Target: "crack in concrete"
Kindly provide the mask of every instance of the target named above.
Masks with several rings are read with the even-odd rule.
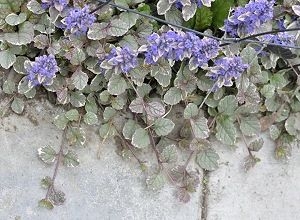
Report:
[[[202,183],[202,188],[200,196],[200,205],[199,216],[200,214],[199,220],[207,220],[208,204],[209,188],[208,189],[209,177],[209,171],[205,170],[203,170]]]

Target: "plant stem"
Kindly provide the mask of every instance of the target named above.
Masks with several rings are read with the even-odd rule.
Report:
[[[190,153],[188,158],[184,165],[185,171],[187,167],[192,158],[195,151],[191,151],[191,153]]]
[[[250,149],[249,150],[249,145],[248,144],[245,136],[241,130],[241,132],[243,141],[247,148],[249,155],[253,158],[255,158]],[[237,118],[237,121],[239,125],[240,128],[241,124],[239,116],[235,117]]]
[[[155,153],[159,167],[163,166],[162,165],[162,163],[160,159],[158,150],[157,150],[155,142],[151,128],[148,130],[148,133],[150,137],[151,146],[153,150]]]
[[[140,165],[143,165],[144,162],[140,160],[134,152],[134,149],[133,151],[131,143],[127,142],[129,141],[125,139],[121,133],[120,135],[120,133],[116,128],[116,131],[118,135],[118,137],[120,137],[122,141],[126,144],[127,147],[134,157],[138,162]]]
[[[62,139],[59,151],[57,155],[57,156],[54,172],[51,180],[51,184],[48,188],[45,199],[49,200],[48,199],[49,197],[51,192],[52,192],[53,189],[54,191],[54,183],[56,179],[58,171],[59,166],[61,161],[62,155],[63,157],[63,152],[65,136],[66,128],[63,132],[62,137]]]

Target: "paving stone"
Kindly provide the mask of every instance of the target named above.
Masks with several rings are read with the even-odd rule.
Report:
[[[79,156],[81,164],[76,168],[67,168],[61,167],[58,172],[56,187],[66,193],[66,202],[61,206],[56,207],[51,211],[38,207],[37,202],[45,196],[45,190],[40,187],[40,179],[48,175],[52,176],[54,167],[44,165],[37,157],[37,150],[40,146],[49,145],[58,148],[61,142],[62,133],[51,123],[54,114],[62,110],[53,107],[46,102],[32,102],[26,110],[26,115],[19,116],[12,114],[0,121],[0,174],[1,178],[0,185],[0,219],[38,220],[42,219],[57,220],[94,220],[98,219],[105,220],[180,220],[184,219],[193,220],[198,220],[200,192],[193,194],[190,203],[184,204],[176,201],[173,196],[173,187],[169,185],[157,194],[145,188],[143,174],[134,161],[125,161],[115,153],[116,146],[110,142],[102,144],[96,132],[97,128],[88,130],[87,147],[75,150]],[[97,153],[100,148],[100,155],[98,160]]]
[[[286,163],[275,160],[273,155],[275,146],[273,142],[264,135],[265,141],[264,147],[256,155],[262,160],[256,166],[246,173],[243,169],[243,158],[247,156],[247,149],[243,143],[238,144],[238,148],[234,151],[225,146],[219,146],[217,150],[221,158],[221,167],[216,171],[210,173],[209,180],[209,184],[210,194],[208,198],[208,220],[279,220],[283,219],[288,220],[300,220],[300,210],[298,206],[300,203],[300,150],[294,147],[290,160]]]

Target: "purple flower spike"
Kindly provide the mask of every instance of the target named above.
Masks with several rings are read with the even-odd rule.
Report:
[[[217,82],[216,87],[220,88],[223,86],[232,86],[233,84],[232,79],[238,79],[241,75],[248,67],[248,65],[243,63],[242,58],[237,56],[235,57],[224,57],[216,60],[215,62],[215,66],[211,68],[210,73],[209,71],[206,75],[208,76],[213,80]]]
[[[273,19],[273,8],[275,1],[273,0],[252,0],[243,7],[237,7],[234,11],[232,16],[227,20],[225,20],[225,28],[226,33],[233,37],[237,37],[243,35],[254,34],[256,30],[263,24]]]
[[[56,76],[56,74],[59,70],[54,55],[44,55],[35,58],[35,59],[36,60],[26,67],[27,75],[28,73],[27,78],[31,85],[33,86],[37,86],[42,84],[45,85],[51,85],[53,81],[53,80]]]
[[[90,13],[88,6],[84,6],[86,7],[82,8],[83,9],[77,8],[70,10],[66,18],[63,19],[63,23],[66,25],[65,29],[70,31],[73,34],[78,35],[85,34],[90,26],[96,21],[96,18],[94,14],[90,14],[89,11]]]
[[[122,47],[124,48],[116,47],[118,48],[113,48],[109,54],[108,54],[103,62],[103,65],[105,62],[105,69],[114,69],[115,72],[120,72],[127,73],[129,72],[138,65],[138,61],[137,59],[138,53],[134,51],[127,47]]]

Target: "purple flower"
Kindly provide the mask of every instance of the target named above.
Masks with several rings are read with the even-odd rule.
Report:
[[[193,33],[189,32],[186,33],[182,32],[169,31],[160,35],[156,33],[151,34],[147,39],[148,43],[147,45],[143,45],[139,50],[140,51],[145,52],[145,63],[150,65],[151,64],[155,64],[159,58],[164,58],[168,60],[171,64],[175,61],[181,61],[185,58],[191,58],[190,63],[190,69],[194,69],[205,64],[212,58],[217,56],[219,48],[219,43],[215,40],[207,38],[201,39]]]
[[[53,78],[57,77],[56,76],[56,74],[59,70],[54,55],[45,55],[37,57],[36,57],[34,62],[31,62],[31,64],[26,66],[27,76],[27,78],[31,85],[33,86],[42,85],[40,84],[47,85],[51,85],[53,81]]]
[[[232,86],[233,82],[232,81],[233,78],[238,79],[241,75],[248,67],[248,65],[243,63],[241,57],[236,56],[234,57],[226,57],[220,58],[215,61],[215,66],[210,69],[210,71],[206,75],[210,77],[212,80],[216,81],[216,86],[217,88],[221,88],[223,86]]]
[[[113,69],[116,73],[120,72],[127,73],[137,66],[138,62],[137,57],[138,53],[134,51],[127,47],[122,47],[124,48],[116,47],[118,48],[113,48],[102,63],[101,62],[101,67],[105,69]]]
[[[54,7],[59,11],[63,11],[64,8],[68,5],[69,1],[70,0],[42,0],[41,7],[45,10],[46,10],[50,7]]]
[[[94,14],[91,14],[90,15],[88,6],[83,7],[85,8],[77,8],[70,10],[67,16],[67,17],[64,18],[62,22],[66,25],[65,29],[70,31],[73,34],[78,35],[85,34],[90,26],[96,21],[96,18]]]
[[[243,7],[237,7],[234,11],[232,16],[227,20],[225,20],[225,30],[229,35],[233,37],[237,37],[242,35],[246,35],[255,33],[256,29],[260,27],[263,24],[273,19],[273,11],[275,0],[252,0]]]

